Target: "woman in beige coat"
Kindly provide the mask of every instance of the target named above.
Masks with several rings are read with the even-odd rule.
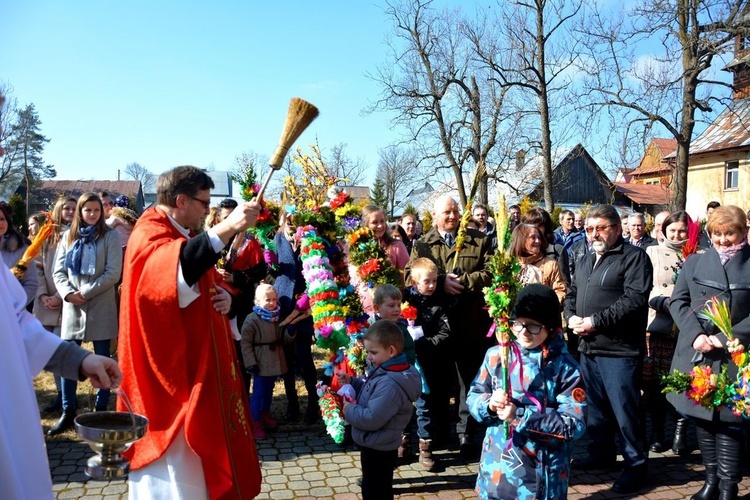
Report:
[[[519,224],[513,231],[511,238],[510,250],[513,255],[517,257],[521,265],[521,270],[518,276],[520,287],[533,283],[540,283],[552,288],[561,304],[566,294],[566,286],[557,260],[551,257],[546,256],[546,247],[544,238],[536,226],[529,224]]]
[[[646,251],[653,266],[653,286],[649,299],[649,313],[647,327],[647,349],[644,365],[643,381],[644,387],[644,399],[651,414],[652,426],[652,434],[649,441],[651,452],[660,453],[666,449],[664,430],[668,405],[666,397],[661,391],[660,373],[669,373],[677,341],[678,333],[669,310],[672,294],[676,280],[680,253],[687,240],[690,218],[686,211],[677,211],[671,213],[657,230],[663,232],[664,238],[659,245],[647,247]],[[686,418],[677,418],[672,449],[675,454],[689,453],[686,443],[688,422]]]
[[[79,198],[74,219],[70,229],[63,234],[56,253],[54,271],[54,281],[59,294],[63,299],[61,334],[63,339],[76,342],[93,341],[95,353],[105,356],[110,355],[110,340],[116,338],[118,329],[115,287],[120,278],[122,266],[122,248],[119,233],[107,227],[104,221],[102,201],[96,193],[86,193]],[[63,414],[60,420],[47,434],[53,435],[58,434],[72,427],[77,407],[76,395],[77,381],[62,379]],[[97,411],[106,410],[110,391],[98,390],[95,405]]]
[[[38,279],[38,286],[33,309],[33,314],[47,330],[60,336],[62,311],[62,298],[56,288],[53,276],[56,250],[62,233],[68,230],[74,218],[77,202],[73,196],[59,198],[52,211],[52,220],[55,230],[43,245],[40,253],[35,260]],[[43,408],[44,413],[60,411],[62,407],[61,378],[55,378],[55,384],[58,392],[57,397]]]

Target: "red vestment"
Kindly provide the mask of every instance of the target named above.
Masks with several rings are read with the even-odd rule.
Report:
[[[119,364],[124,374],[123,387],[131,402],[135,413],[146,416],[149,420],[148,433],[128,451],[132,469],[137,470],[160,458],[184,425],[187,444],[201,458],[208,491],[212,499],[253,498],[260,492],[261,473],[250,422],[248,400],[237,364],[235,348],[227,320],[213,309],[211,300],[214,272],[206,272],[198,282],[201,295],[184,309],[178,305],[177,278],[180,252],[187,240],[173,225],[161,209],[148,209],[141,217],[130,238],[125,258],[120,317]],[[127,411],[119,397],[118,410]]]

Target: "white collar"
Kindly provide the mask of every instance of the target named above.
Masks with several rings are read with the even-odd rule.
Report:
[[[190,234],[190,230],[186,228],[181,225],[170,215],[165,211],[164,210],[165,216],[166,214],[171,224],[184,236],[188,239],[192,238],[191,237]]]

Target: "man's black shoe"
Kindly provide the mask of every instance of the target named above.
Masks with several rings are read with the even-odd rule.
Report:
[[[641,489],[646,485],[648,480],[647,475],[647,470],[645,464],[643,465],[630,468],[625,468],[619,478],[615,482],[611,489],[612,492],[623,494],[633,493]]]
[[[616,469],[618,466],[616,459],[603,459],[598,457],[589,456],[582,458],[576,458],[571,461],[571,469],[586,471],[599,470],[609,470]]]
[[[361,489],[363,482],[363,481],[362,477],[358,477],[355,481],[355,482]]]
[[[47,435],[54,436],[62,433],[74,427],[74,420],[76,416],[76,409],[64,411],[61,417],[55,425],[47,431]]]
[[[662,453],[666,451],[667,450],[667,446],[662,443],[663,442],[657,441],[653,443],[652,443],[649,448],[650,451],[656,453]]]

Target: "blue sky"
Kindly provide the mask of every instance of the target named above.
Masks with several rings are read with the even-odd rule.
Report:
[[[228,171],[235,167],[234,159],[247,150],[270,156],[278,142],[290,97],[297,96],[314,103],[322,113],[296,144],[305,148],[317,139],[324,150],[343,142],[350,158],[362,157],[370,166],[368,181],[373,182],[380,149],[399,139],[387,113],[363,115],[362,110],[379,96],[380,87],[365,75],[387,61],[385,38],[391,31],[391,22],[384,12],[385,0],[322,0],[315,2],[296,0],[222,0],[211,2],[188,0],[102,2],[75,0],[3,0],[0,18],[0,82],[11,86],[20,107],[33,101],[43,123],[41,132],[50,139],[43,158],[57,169],[59,179],[112,179],[131,162],[138,162],[156,174],[182,163]],[[460,0],[438,0],[434,5],[453,4],[471,9],[474,4]]]
[[[290,97],[297,96],[316,104],[322,114],[296,143],[304,147],[318,139],[323,149],[346,142],[349,156],[366,158],[373,176],[379,150],[397,138],[385,113],[363,116],[361,110],[380,93],[378,86],[364,75],[385,60],[384,37],[391,27],[383,11],[384,2],[330,0],[310,1],[156,1],[130,0],[123,2],[4,0],[0,20],[0,46],[4,47],[0,65],[0,81],[11,86],[20,107],[33,101],[42,121],[42,133],[51,139],[45,150],[45,161],[54,165],[60,179],[114,179],[128,163],[138,162],[157,174],[177,164],[212,165],[218,170],[232,169],[235,157],[250,150],[270,156],[278,142]]]

